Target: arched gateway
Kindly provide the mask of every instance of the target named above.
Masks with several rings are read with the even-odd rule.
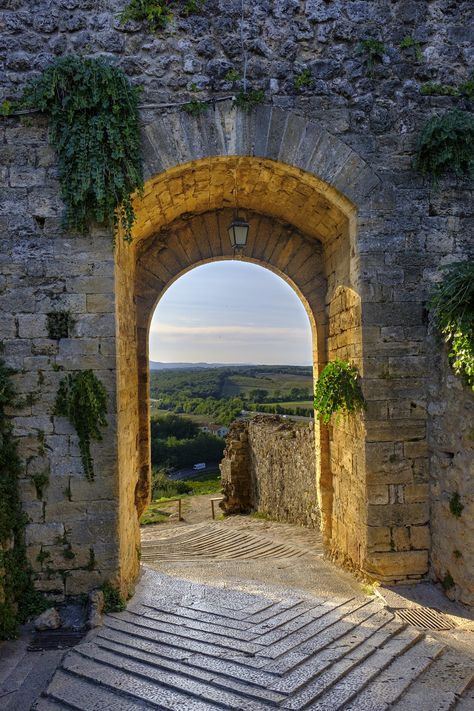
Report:
[[[115,327],[117,380],[117,445],[114,456],[118,471],[118,529],[115,573],[124,589],[133,583],[138,571],[139,547],[138,518],[149,496],[148,328],[154,307],[168,286],[187,270],[206,262],[234,257],[226,232],[234,207],[243,209],[250,224],[249,241],[242,258],[272,269],[294,287],[305,306],[312,326],[315,374],[326,361],[339,356],[356,363],[364,379],[368,413],[317,432],[316,480],[325,543],[332,553],[381,579],[390,581],[421,577],[428,569],[428,487],[421,480],[415,465],[425,444],[425,422],[408,423],[409,391],[390,393],[390,379],[381,374],[386,363],[384,344],[379,340],[382,327],[393,325],[394,293],[381,296],[373,245],[378,242],[383,253],[380,216],[391,212],[391,192],[351,148],[322,127],[283,109],[263,106],[248,114],[236,110],[225,102],[195,119],[182,112],[165,115],[147,125],[144,131],[144,155],[147,179],[143,196],[135,201],[137,217],[132,245],[117,243],[115,270]],[[391,416],[386,403],[396,398],[396,406]]]

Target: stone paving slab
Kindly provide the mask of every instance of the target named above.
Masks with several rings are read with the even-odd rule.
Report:
[[[214,708],[253,711],[272,709],[334,711],[384,711],[392,707],[404,711],[442,711],[462,706],[474,677],[474,660],[448,648],[443,642],[400,621],[375,598],[334,596],[332,601],[301,591],[254,583],[235,587],[191,582],[146,568],[136,594],[127,611],[106,616],[103,627],[89,634],[85,641],[67,654],[42,698],[37,701],[35,711],[137,711],[141,709],[170,709],[182,711],[209,711]],[[230,610],[238,611],[238,627],[230,627]],[[460,670],[450,678],[449,668],[454,662]],[[437,708],[432,706],[438,687],[441,694]],[[167,600],[164,613],[160,600]]]

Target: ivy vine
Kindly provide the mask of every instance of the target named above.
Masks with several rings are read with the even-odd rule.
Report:
[[[435,325],[449,346],[449,357],[452,368],[457,375],[461,376],[466,384],[474,390],[474,261],[466,261],[451,264],[443,269],[444,273],[443,279],[436,289],[429,303],[429,307],[433,317]]]
[[[87,479],[94,480],[93,462],[90,450],[91,440],[102,440],[101,428],[107,425],[106,415],[107,411],[107,394],[104,386],[91,370],[73,372],[61,381],[56,400],[55,414],[67,417],[76,430],[79,440],[79,447],[83,468]]]
[[[16,403],[16,394],[11,378],[13,371],[6,366],[3,360],[0,360],[0,545],[0,611],[0,639],[9,639],[16,636],[19,623],[23,623],[32,615],[42,611],[47,606],[42,595],[34,589],[31,570],[27,560],[24,536],[24,530],[27,518],[22,511],[18,490],[18,479],[23,472],[11,420],[4,411]]]
[[[127,241],[131,241],[131,230],[135,217],[130,194],[143,188],[143,179],[139,123],[138,98],[141,88],[132,86],[122,71],[103,57],[90,59],[70,55],[59,58],[26,88],[20,103],[23,107],[39,109],[50,117],[50,142],[58,154],[61,191],[66,207],[65,222],[69,228],[85,233],[92,221],[104,224],[115,231],[121,226]]]
[[[336,414],[336,419],[343,415],[347,415],[364,410],[366,405],[359,381],[357,368],[346,361],[336,359],[325,366],[320,375],[315,387],[314,407],[318,414],[318,418],[325,424],[329,424],[332,415]]]
[[[156,33],[166,28],[173,19],[175,11],[182,15],[187,16],[191,14],[198,13],[202,8],[205,0],[131,0],[120,14],[120,20],[124,25],[128,20],[139,21],[145,21],[151,31]]]
[[[435,186],[440,177],[449,172],[453,173],[458,177],[474,177],[474,116],[469,112],[459,109],[455,109],[431,118],[425,125],[419,137],[414,163],[414,167],[424,175],[430,175]]]

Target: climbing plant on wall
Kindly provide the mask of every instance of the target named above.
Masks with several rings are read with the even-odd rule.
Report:
[[[131,228],[135,218],[130,194],[143,188],[138,105],[139,87],[132,86],[123,72],[104,58],[89,59],[70,55],[58,59],[25,89],[21,103],[23,107],[38,109],[48,114],[50,122],[50,140],[58,155],[62,197],[66,206],[65,223],[71,228],[85,233],[92,220],[115,230],[121,225],[126,240],[131,241]]]
[[[474,177],[474,116],[469,112],[458,109],[454,109],[441,115],[432,117],[425,125],[419,138],[414,163],[414,167],[423,174],[430,175],[435,186],[440,176],[450,172],[459,177]]]
[[[77,371],[68,375],[61,381],[56,401],[55,414],[67,417],[76,430],[79,440],[79,447],[84,473],[89,480],[94,480],[93,462],[90,449],[91,440],[102,440],[101,428],[107,425],[106,415],[107,411],[107,395],[104,386],[91,370]]]
[[[199,12],[203,5],[204,0],[131,0],[120,14],[120,19],[123,24],[129,20],[140,21],[146,21],[149,28],[152,32],[157,32],[164,29],[173,20],[175,11],[184,16]]]
[[[444,268],[444,276],[434,293],[429,304],[435,325],[449,346],[449,357],[451,365],[455,373],[463,378],[464,382],[474,390],[474,261],[466,261],[452,264]]]
[[[24,538],[24,530],[26,518],[22,511],[18,491],[18,480],[22,469],[11,420],[4,412],[15,404],[16,395],[11,379],[13,371],[5,366],[4,361],[0,359],[0,535],[0,639],[7,639],[16,636],[18,623],[24,622],[31,615],[45,608],[43,597],[34,590],[30,568],[27,561]]]
[[[342,415],[352,414],[365,408],[365,402],[359,382],[357,368],[346,361],[336,359],[325,366],[316,382],[315,391],[314,406],[319,418],[328,425],[333,414],[337,418]]]

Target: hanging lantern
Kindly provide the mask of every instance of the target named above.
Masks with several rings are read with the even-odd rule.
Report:
[[[228,228],[228,233],[232,247],[235,249],[242,249],[246,245],[249,229],[249,225],[247,221],[235,214],[234,218]]]

